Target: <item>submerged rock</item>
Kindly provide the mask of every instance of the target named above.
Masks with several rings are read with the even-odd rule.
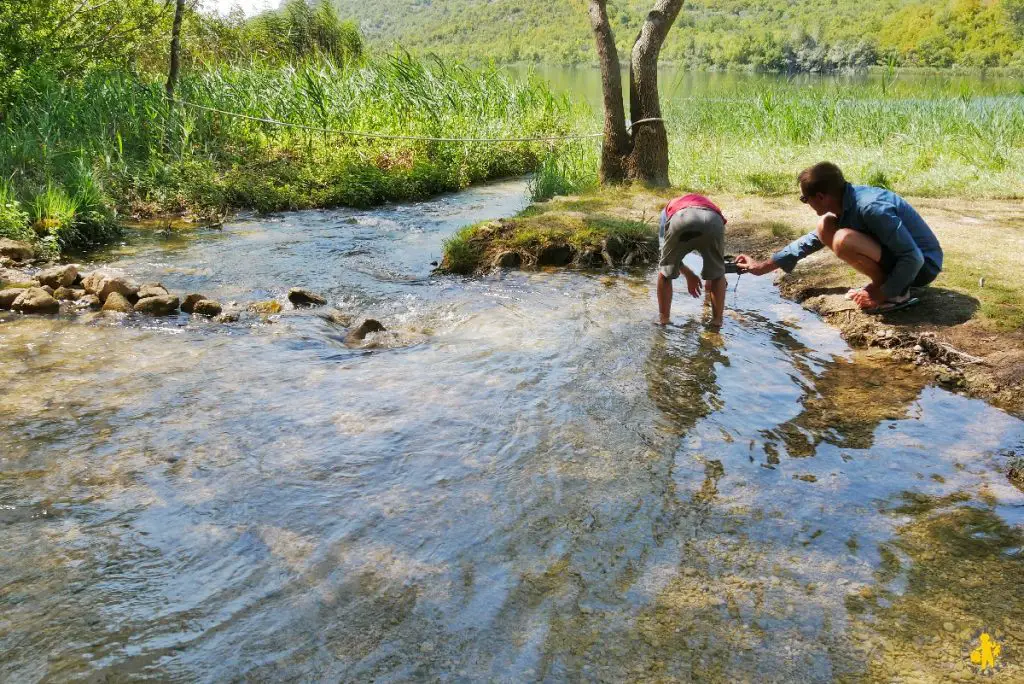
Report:
[[[240,315],[238,311],[227,311],[215,317],[215,321],[222,323],[234,323],[239,321]]]
[[[203,295],[199,293],[192,293],[187,295],[181,305],[181,310],[186,313],[193,313],[195,304],[200,301],[208,299]]]
[[[33,247],[27,243],[4,238],[0,238],[0,257],[5,257],[11,259],[16,262],[21,262],[31,260],[35,253]]]
[[[0,290],[0,310],[8,310],[12,309],[14,303],[21,294],[25,292],[28,288],[11,288],[9,289]]]
[[[132,305],[125,296],[118,292],[112,292],[107,297],[102,306],[102,311],[107,312],[113,312],[128,313],[132,311]],[[90,295],[95,297],[98,303],[101,299],[96,295]]]
[[[291,288],[288,293],[288,298],[291,303],[296,306],[321,306],[326,304],[327,300],[323,297],[304,288]]]
[[[352,316],[335,309],[320,315],[320,317],[329,322],[344,327],[350,326],[352,322]]]
[[[72,285],[78,277],[78,273],[77,268],[73,265],[69,265],[57,266],[43,270],[36,275],[36,279],[41,285],[56,288],[67,287]]]
[[[195,314],[206,316],[211,318],[217,316],[222,312],[222,308],[221,304],[213,300],[203,299],[194,303],[193,312]]]
[[[565,266],[571,263],[574,255],[573,249],[567,245],[550,245],[543,248],[538,254],[537,261],[538,266]]]
[[[59,311],[60,303],[41,287],[34,287],[28,289],[21,293],[13,303],[12,308],[23,313],[55,313]]]
[[[269,300],[261,302],[256,302],[249,305],[248,309],[252,312],[259,314],[278,314],[282,309],[282,305],[277,300]]]
[[[161,283],[147,283],[139,287],[137,295],[140,300],[151,297],[166,296],[170,293],[168,291]]]
[[[161,316],[174,314],[178,312],[180,301],[176,295],[166,295],[162,296],[153,296],[141,299],[134,305],[134,312],[143,313],[155,316]]]
[[[349,331],[345,338],[347,344],[355,343],[363,341],[367,335],[377,332],[383,332],[387,330],[380,322],[374,319],[364,319],[361,323]]]

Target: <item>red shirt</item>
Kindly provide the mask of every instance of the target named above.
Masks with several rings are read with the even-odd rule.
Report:
[[[723,219],[723,223],[728,223],[720,208],[712,202],[707,197],[697,194],[688,194],[672,200],[668,203],[665,209],[667,220],[670,220],[674,214],[683,209],[693,207],[698,207],[712,210],[719,214]]]

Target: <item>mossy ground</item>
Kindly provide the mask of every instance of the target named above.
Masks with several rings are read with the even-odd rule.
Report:
[[[909,198],[937,233],[945,252],[944,270],[932,286],[918,291],[921,304],[911,309],[880,317],[863,314],[843,296],[848,288],[862,285],[864,278],[825,250],[802,262],[792,274],[778,278],[782,294],[821,314],[857,346],[883,346],[908,359],[923,363],[942,362],[946,367],[937,367],[945,380],[1019,414],[1024,412],[1024,281],[1019,275],[1024,272],[1024,224],[1017,201]],[[679,188],[654,191],[636,187],[602,188],[586,194],[535,203],[514,218],[467,227],[446,242],[443,270],[467,274],[491,269],[499,255],[510,251],[520,255],[524,268],[537,265],[537,256],[545,247],[568,245],[577,256],[571,266],[602,265],[589,257],[611,238],[619,238],[636,257],[631,264],[652,263],[656,258],[657,216],[667,200],[685,191]],[[713,195],[728,217],[726,251],[765,257],[795,237],[814,228],[817,218],[793,197],[769,197],[745,195]],[[954,349],[939,359],[923,359],[915,349],[923,335],[936,341],[938,349]]]

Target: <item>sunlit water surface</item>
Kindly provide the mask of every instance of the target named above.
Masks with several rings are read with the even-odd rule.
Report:
[[[345,313],[378,317],[390,330],[357,350],[343,345],[344,330],[306,309],[230,325],[175,319],[52,319],[6,314],[0,322],[0,681],[143,678],[179,681],[269,680],[667,680],[759,681],[892,679],[896,674],[936,681],[968,674],[970,637],[981,626],[997,631],[1008,654],[1024,649],[1024,497],[1001,472],[1024,439],[1024,424],[985,404],[941,391],[908,369],[850,352],[834,330],[778,295],[768,279],[729,276],[729,316],[720,336],[701,327],[699,303],[676,294],[674,327],[656,328],[651,273],[499,273],[474,280],[430,275],[443,238],[464,223],[511,214],[525,204],[523,183],[509,181],[414,205],[283,214],[185,234],[141,232],[105,256],[140,280],[159,280],[175,292],[201,291],[226,303],[280,298],[294,284],[320,291]],[[1024,661],[1006,658],[1011,679]]]

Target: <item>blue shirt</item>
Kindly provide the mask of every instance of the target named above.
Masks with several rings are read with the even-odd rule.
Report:
[[[902,198],[891,191],[880,188],[847,184],[843,195],[842,214],[838,216],[838,227],[852,229],[872,236],[893,259],[894,265],[881,289],[886,298],[898,297],[911,285],[926,259],[938,272],[942,268],[943,252],[936,236],[918,213]],[[774,255],[771,259],[788,273],[792,271],[798,261],[821,249],[823,245],[814,231],[794,241]]]

